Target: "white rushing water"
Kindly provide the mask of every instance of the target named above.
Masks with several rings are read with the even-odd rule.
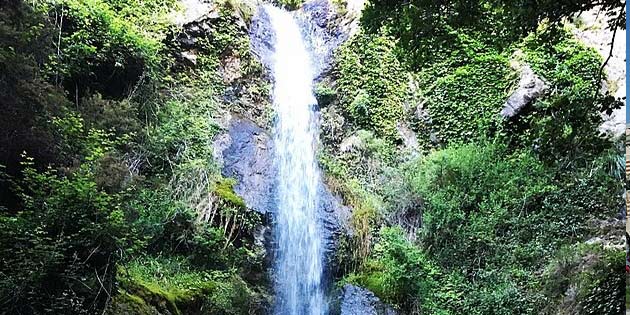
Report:
[[[273,100],[277,117],[274,132],[276,161],[278,170],[277,193],[277,218],[275,233],[278,246],[275,275],[276,279],[276,314],[289,315],[321,315],[327,312],[322,285],[322,242],[318,227],[317,216],[319,174],[315,158],[315,141],[317,133],[313,110],[316,100],[313,94],[314,69],[299,27],[295,19],[286,11],[267,5],[265,9],[275,33],[275,42],[271,65],[274,79]]]

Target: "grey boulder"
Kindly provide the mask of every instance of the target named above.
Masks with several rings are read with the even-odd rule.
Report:
[[[548,87],[544,81],[536,75],[528,65],[524,65],[522,69],[518,87],[508,98],[501,112],[501,116],[507,120],[516,116],[526,107],[531,105],[537,98],[545,93]]]
[[[397,313],[394,309],[384,303],[370,291],[368,290],[354,285],[346,284],[343,288],[341,304],[341,310],[340,315],[396,315]]]

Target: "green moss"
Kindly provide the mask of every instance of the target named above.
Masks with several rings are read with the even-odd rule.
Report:
[[[343,16],[347,14],[348,12],[347,8],[348,2],[348,0],[332,0],[332,2],[338,15]]]
[[[247,208],[246,207],[245,201],[239,196],[235,193],[233,188],[236,183],[235,179],[227,178],[222,178],[216,182],[214,190],[221,199],[230,204],[239,208],[243,209]]]
[[[300,7],[304,1],[302,0],[276,0],[277,3],[283,7],[290,10],[294,10]]]
[[[127,264],[118,274],[118,278],[127,300],[137,305],[147,304],[161,312],[167,311],[173,314],[183,314],[196,313],[203,309],[203,314],[213,315],[224,314],[244,314],[255,308],[255,304],[260,302],[261,297],[248,286],[246,282],[233,272],[221,271],[204,271],[193,268],[185,259],[177,258],[156,258],[146,257]]]
[[[128,292],[123,291],[114,296],[112,301],[107,310],[106,314],[111,315],[123,314],[134,315],[151,315],[155,314],[156,310],[152,307],[146,303],[144,299],[136,295],[127,293]]]
[[[336,95],[336,91],[327,84],[322,82],[318,82],[320,83],[317,83],[314,89],[314,93],[320,107],[324,107],[329,105],[334,99]]]
[[[140,274],[139,266],[132,263],[126,267],[122,267],[119,272],[118,279],[122,289],[126,291],[122,295],[134,296],[130,298],[134,302],[142,301],[139,305],[151,305],[158,310],[167,311],[172,314],[181,314],[176,302],[183,300],[179,298],[182,294],[182,290],[180,290],[176,287],[172,287],[168,286],[164,287],[148,278],[142,276],[147,276]]]

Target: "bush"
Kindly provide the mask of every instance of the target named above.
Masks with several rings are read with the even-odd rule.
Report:
[[[548,305],[557,306],[555,296],[543,293],[537,285],[540,279],[537,271],[556,255],[560,248],[592,234],[588,221],[593,218],[605,219],[614,216],[622,201],[610,191],[619,191],[621,183],[606,171],[604,159],[597,159],[590,168],[577,171],[569,175],[545,165],[530,152],[509,152],[504,145],[487,143],[451,146],[435,152],[403,169],[408,176],[411,186],[423,201],[422,226],[419,239],[427,255],[453,279],[454,292],[468,292],[460,305],[448,303],[451,310],[461,309],[474,314],[538,314]],[[591,291],[592,299],[599,299],[602,295],[615,296],[617,284],[602,290]],[[582,282],[586,287],[600,282],[600,276]],[[614,307],[599,300],[595,304],[607,308]],[[548,283],[562,284],[564,280],[552,280]],[[578,262],[588,254],[577,254]],[[449,295],[439,290],[439,296]],[[566,288],[556,291],[564,292]]]
[[[525,54],[525,59],[536,73],[554,85],[552,92],[546,97],[537,100],[533,107],[522,113],[517,120],[510,122],[507,129],[509,133],[518,135],[511,140],[517,145],[536,148],[540,157],[548,163],[574,167],[583,167],[596,156],[612,145],[608,141],[602,139],[598,133],[598,127],[602,122],[601,113],[621,105],[610,96],[599,95],[600,84],[599,77],[601,58],[594,49],[586,47],[574,38],[570,31],[543,27],[537,32],[533,33],[524,40],[522,47]]]
[[[398,228],[384,228],[379,233],[380,239],[375,245],[372,253],[361,269],[356,273],[350,274],[345,281],[355,283],[368,289],[388,303],[395,305],[404,310],[409,311],[420,306],[426,310],[434,306],[435,301],[432,295],[437,286],[437,280],[440,271],[429,261],[424,252],[406,240],[402,230]]]
[[[394,37],[400,39],[395,50],[400,59],[412,68],[417,70],[437,64],[449,59],[461,60],[492,51],[500,51],[533,28],[531,24],[519,23],[514,23],[514,16],[510,14],[510,6],[500,2],[492,1],[480,1],[474,2],[464,1],[437,2],[420,0],[400,1],[374,0],[367,4],[362,16],[362,24],[367,32],[373,34],[385,29]]]
[[[562,313],[616,315],[623,313],[624,305],[624,277],[621,270],[623,252],[612,249],[606,249],[597,244],[581,244],[572,246],[562,247],[546,267],[542,279],[542,289],[547,300],[555,302],[546,305],[545,314],[553,314]]]
[[[118,137],[136,135],[140,133],[141,129],[141,123],[138,118],[138,112],[137,105],[129,100],[116,101],[104,99],[98,92],[85,98],[81,102],[80,112],[86,123],[89,128],[98,129],[111,132]]]
[[[499,127],[501,122],[498,114],[501,110],[507,97],[508,89],[512,84],[514,77],[508,65],[507,59],[498,55],[483,55],[476,58],[466,65],[455,69],[452,73],[437,79],[434,86],[424,93],[428,103],[426,107],[431,118],[431,127],[441,143],[456,142],[465,142],[493,134]]]
[[[165,37],[166,21],[165,16],[173,2],[161,0],[137,2],[125,1],[106,2],[99,0],[78,1],[74,0],[65,0],[61,1],[45,1],[40,4],[41,8],[49,12],[49,17],[61,26],[61,35],[58,39],[60,45],[58,55],[51,55],[46,67],[50,77],[70,91],[84,97],[88,91],[97,91],[109,98],[120,99],[127,95],[142,76],[158,68],[160,60],[158,52],[162,49],[161,40]],[[138,14],[140,12],[152,12],[152,18]]]
[[[397,123],[403,119],[404,113],[403,104],[405,100],[407,91],[407,79],[404,71],[393,52],[395,40],[385,35],[370,35],[362,33],[357,35],[341,47],[336,63],[337,90],[340,94],[340,101],[350,119],[361,128],[374,131],[378,135],[393,143],[398,141]]]
[[[0,295],[2,299],[2,308],[9,313],[89,314],[104,309],[108,293],[112,291],[116,263],[119,259],[117,242],[124,229],[123,215],[114,198],[99,190],[89,172],[84,169],[76,172],[69,178],[61,177],[51,170],[41,173],[34,170],[31,162],[27,162],[20,190],[24,206],[16,215],[1,214],[0,219],[0,272],[4,275],[0,281]]]
[[[321,82],[317,84],[316,85],[314,89],[314,94],[320,107],[325,107],[331,104],[334,100],[336,96],[336,91],[328,85],[322,82]]]
[[[498,144],[478,145],[471,144],[451,147],[434,153],[411,166],[409,173],[412,187],[425,201],[423,217],[422,241],[425,247],[443,265],[458,266],[469,270],[488,267],[501,268],[498,263],[506,260],[509,242],[500,239],[514,237],[514,232],[510,224],[511,220],[516,213],[536,211],[537,203],[542,194],[553,188],[549,175],[544,168],[531,154],[521,153],[503,157],[505,150]],[[454,262],[451,257],[462,257]]]
[[[19,176],[21,155],[25,151],[37,161],[39,167],[48,165],[48,163],[65,161],[59,149],[60,140],[56,136],[51,121],[54,116],[58,116],[70,103],[66,99],[63,90],[46,81],[39,72],[39,68],[54,51],[49,39],[53,32],[52,27],[39,12],[23,1],[12,0],[3,2],[0,14],[0,83],[0,164],[5,165],[9,174],[13,176]],[[0,200],[11,204],[18,202],[5,185],[0,185]]]

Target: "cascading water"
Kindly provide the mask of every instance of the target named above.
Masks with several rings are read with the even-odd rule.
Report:
[[[315,159],[316,124],[312,110],[316,102],[313,92],[314,69],[298,24],[294,18],[287,12],[266,4],[264,9],[268,15],[275,35],[275,43],[271,61],[271,65],[274,82],[273,93],[273,102],[277,117],[274,131],[276,160],[278,173],[276,202],[277,208],[275,234],[277,243],[276,278],[276,314],[289,315],[324,315],[327,311],[322,284],[322,244],[317,221],[319,174]]]

